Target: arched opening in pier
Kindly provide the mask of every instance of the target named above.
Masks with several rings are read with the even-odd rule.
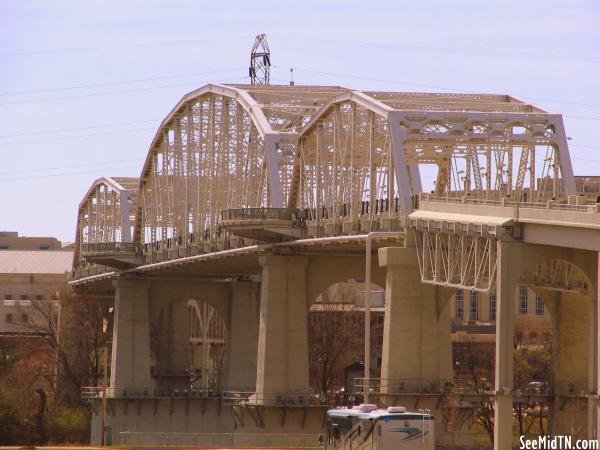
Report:
[[[364,377],[365,331],[365,283],[352,279],[332,284],[317,295],[309,310],[308,326],[309,344],[309,371],[311,388],[325,403],[351,403],[355,393],[355,379]],[[383,338],[383,332],[385,301],[384,289],[376,284],[371,282],[371,321],[371,358],[372,376],[378,377],[380,373]]]

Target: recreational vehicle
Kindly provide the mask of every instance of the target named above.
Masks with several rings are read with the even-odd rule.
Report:
[[[325,450],[435,450],[434,419],[428,410],[416,412],[409,412],[403,407],[389,407],[385,409],[378,409],[376,405],[364,404],[348,408],[336,408],[327,412],[327,432],[323,438]]]

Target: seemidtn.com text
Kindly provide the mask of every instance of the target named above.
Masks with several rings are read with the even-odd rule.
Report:
[[[598,440],[594,439],[573,439],[572,436],[562,435],[558,435],[556,436],[540,436],[536,438],[527,438],[524,436],[520,436],[520,449],[534,450],[551,449],[569,450],[584,449],[600,449]]]

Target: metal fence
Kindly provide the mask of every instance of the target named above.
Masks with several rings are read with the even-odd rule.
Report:
[[[299,210],[292,208],[237,208],[235,209],[230,209],[222,211],[222,220],[226,221],[229,220],[262,220],[266,219],[285,220],[297,220],[299,214]]]
[[[184,433],[138,432],[125,431],[120,433],[121,444],[127,447],[185,447],[218,449],[219,448],[270,448],[277,449],[320,448],[317,434],[294,434],[272,433]]]

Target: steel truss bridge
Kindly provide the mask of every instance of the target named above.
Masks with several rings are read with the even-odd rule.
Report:
[[[459,288],[490,292],[496,290],[503,270],[499,255],[503,243],[547,248],[538,257],[526,259],[530,264],[518,282],[533,288],[597,298],[597,255],[600,250],[600,205],[588,203],[577,193],[562,116],[509,95],[382,92],[357,91],[336,86],[208,85],[185,95],[159,125],[138,178],[107,177],[96,180],[79,205],[72,286],[82,291],[111,288],[111,281],[124,275],[156,277],[237,278],[260,274],[259,256],[302,254],[316,255],[363,254],[372,239],[376,247],[401,246],[415,248],[422,283],[448,288]],[[585,266],[575,251],[593,252],[596,266]],[[422,178],[430,175],[432,188],[424,192]],[[497,373],[496,394],[503,387]]]
[[[127,269],[226,250],[241,249],[261,243],[360,235],[379,230],[404,232],[414,229],[419,243],[423,280],[488,290],[493,267],[481,265],[493,259],[492,242],[503,224],[502,217],[523,221],[525,212],[535,217],[537,210],[551,211],[571,222],[572,212],[597,212],[596,206],[580,204],[576,190],[562,117],[508,95],[402,93],[398,92],[359,92],[338,87],[302,86],[209,85],[185,95],[162,122],[152,142],[139,178],[103,178],[95,181],[79,206],[74,269],[82,283],[88,274],[107,270],[97,264]],[[472,216],[450,217],[434,230],[429,215],[412,214],[419,205],[419,197],[464,213],[466,204],[487,211],[503,209],[490,220]],[[436,173],[433,192],[423,195],[420,169],[431,165]],[[597,216],[580,214],[584,226],[597,224]]]

